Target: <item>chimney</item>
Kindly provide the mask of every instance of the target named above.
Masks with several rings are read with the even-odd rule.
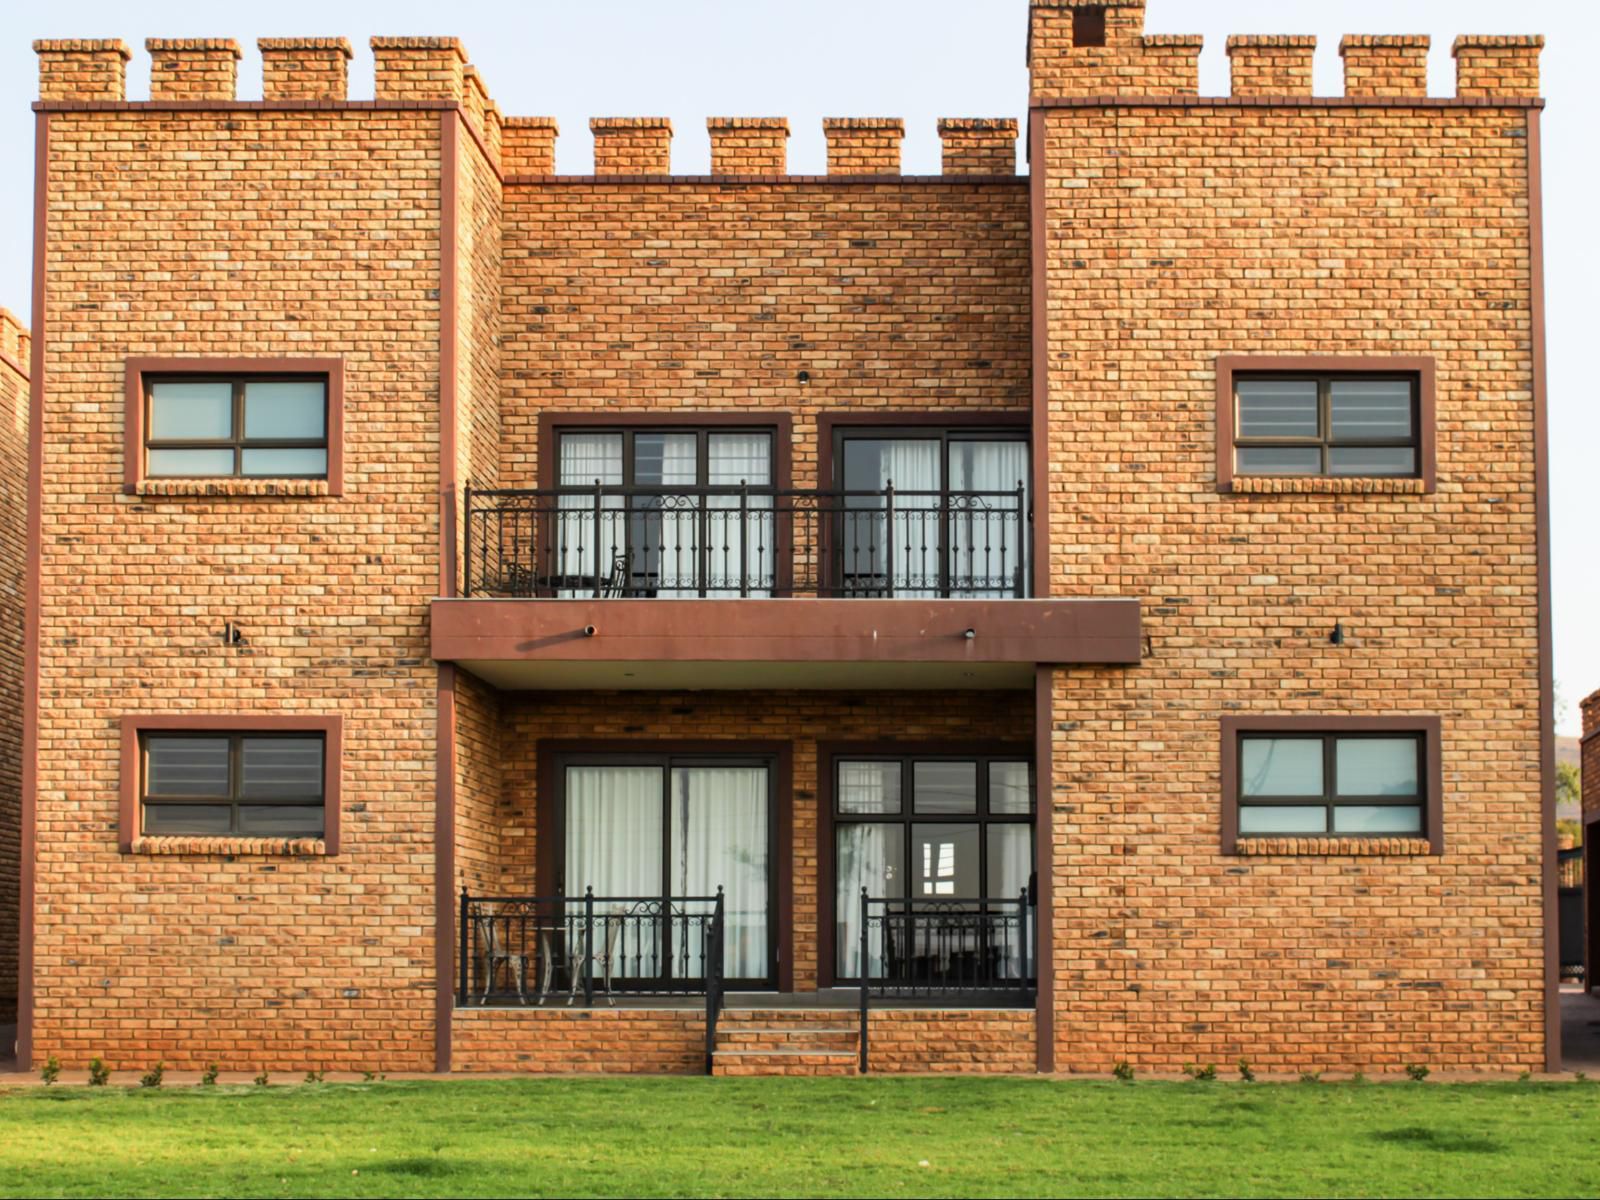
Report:
[[[1454,42],[1452,52],[1456,62],[1457,85],[1456,93],[1459,98],[1505,97],[1536,98],[1540,95],[1540,55],[1545,42],[1543,36],[1460,36]]]
[[[151,56],[150,96],[152,100],[234,100],[236,96],[237,66],[242,52],[234,39],[173,39],[149,38],[144,45]]]
[[[827,174],[832,175],[898,175],[901,170],[901,145],[904,134],[904,121],[898,118],[831,118],[824,120],[823,125],[827,143]]]
[[[787,174],[787,143],[790,133],[788,119],[780,117],[756,118],[712,117],[707,123],[711,144],[713,176],[766,176]]]
[[[347,99],[348,64],[353,55],[350,43],[344,38],[260,38],[257,43],[263,66],[263,96],[265,100],[302,100],[309,99],[342,101]]]
[[[1018,123],[1015,119],[969,119],[942,119],[938,125],[942,146],[942,171],[947,176],[972,175],[1014,175],[1016,171]]]
[[[596,118],[591,120],[590,126],[594,141],[594,171],[596,175],[670,175],[670,152],[673,129],[669,119],[662,117],[641,117],[637,118]]]
[[[1312,96],[1312,68],[1316,37],[1298,36],[1231,36],[1226,43],[1230,64],[1232,84],[1231,93],[1235,96]]]
[[[506,117],[503,124],[501,149],[502,169],[507,176],[549,176],[555,174],[555,145],[559,130],[556,120],[550,117]]]
[[[73,100],[122,101],[126,99],[125,68],[131,52],[119,39],[44,39],[33,42],[33,49],[38,57],[40,74],[39,97],[42,101]]]
[[[466,56],[459,39],[452,37],[376,37],[370,38],[375,62],[375,95],[378,100],[441,100],[458,102],[462,100]]]
[[[1382,97],[1425,97],[1427,93],[1427,62],[1430,40],[1428,36],[1367,36],[1349,35],[1340,42],[1340,55],[1344,63],[1345,96]]]

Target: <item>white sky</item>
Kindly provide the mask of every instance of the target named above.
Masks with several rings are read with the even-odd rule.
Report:
[[[134,50],[128,81],[133,99],[148,95],[147,36],[233,36],[243,47],[241,98],[260,96],[257,36],[347,36],[355,47],[351,95],[371,96],[371,34],[453,34],[460,37],[507,115],[556,115],[563,129],[557,167],[566,173],[589,170],[591,116],[669,115],[675,123],[674,168],[689,173],[708,170],[707,115],[788,115],[791,171],[823,171],[823,116],[904,116],[908,172],[938,173],[938,116],[1026,116],[1026,0],[537,0],[441,5],[435,0],[287,0],[227,6],[203,0],[56,0],[50,5],[10,4],[0,45],[0,143],[12,165],[0,201],[0,303],[27,322],[30,309],[32,116],[37,74],[30,41],[39,37],[122,37]],[[1449,94],[1454,86],[1450,44],[1458,33],[1544,33],[1546,235],[1553,486],[1555,664],[1562,733],[1577,732],[1576,700],[1600,686],[1600,511],[1592,470],[1600,473],[1600,414],[1580,373],[1590,307],[1583,298],[1600,274],[1600,242],[1585,226],[1600,178],[1595,149],[1600,120],[1600,5],[1583,0],[1149,0],[1150,33],[1203,33],[1202,92],[1227,92],[1226,37],[1232,33],[1317,33],[1317,91],[1329,95],[1342,90],[1338,40],[1345,33],[1431,33],[1433,93]]]

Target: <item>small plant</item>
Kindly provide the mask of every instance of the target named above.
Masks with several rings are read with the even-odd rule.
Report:
[[[1211,1082],[1217,1078],[1217,1072],[1214,1064],[1207,1064],[1203,1066],[1196,1064],[1189,1064],[1184,1067],[1184,1074],[1196,1082]]]
[[[323,1072],[315,1070],[308,1070],[305,1075],[304,1083],[309,1084],[318,1084],[323,1082]]]
[[[1242,1081],[1247,1083],[1255,1081],[1256,1077],[1255,1072],[1244,1057],[1240,1057],[1237,1062],[1237,1066],[1238,1072]]]
[[[108,1082],[111,1071],[99,1056],[91,1058],[88,1067],[89,1073],[88,1082],[89,1086],[94,1087],[105,1086]]]
[[[1518,1083],[1526,1083],[1531,1081],[1532,1077],[1531,1071],[1527,1070],[1523,1070],[1518,1077]]]
[[[1574,1081],[1580,1083],[1584,1083],[1588,1082],[1588,1077],[1586,1073],[1582,1071],[1578,1071],[1574,1073]]]
[[[218,1065],[213,1062],[208,1064],[200,1079],[201,1086],[215,1086],[217,1082],[219,1071]]]
[[[1409,1079],[1415,1082],[1422,1082],[1429,1076],[1430,1072],[1429,1068],[1425,1065],[1413,1063],[1405,1066],[1405,1072]]]
[[[56,1056],[52,1055],[47,1058],[46,1064],[41,1068],[40,1075],[42,1082],[46,1085],[52,1085],[58,1080],[61,1070],[61,1065]]]
[[[1322,1078],[1322,1071],[1307,1071],[1300,1074],[1300,1082],[1303,1084],[1317,1084],[1321,1082]]]
[[[165,1064],[159,1061],[154,1067],[140,1078],[140,1087],[145,1088],[159,1088],[162,1084],[164,1076]]]
[[[1351,1083],[1358,1085],[1364,1084],[1368,1081],[1366,1076],[1362,1071],[1358,1070],[1352,1075]]]
[[[264,1087],[269,1085],[269,1076],[267,1070],[263,1069],[254,1079],[255,1085]]]
[[[1114,1077],[1121,1082],[1130,1083],[1134,1081],[1135,1074],[1130,1062],[1123,1060],[1116,1063],[1113,1070]]]

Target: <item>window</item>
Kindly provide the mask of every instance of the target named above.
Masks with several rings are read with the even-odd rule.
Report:
[[[559,434],[559,508],[552,540],[561,560],[557,591],[562,596],[589,594],[598,558],[602,578],[615,572],[623,593],[633,597],[770,595],[777,579],[777,533],[774,508],[776,434],[771,428],[681,427],[565,430]],[[597,483],[602,491],[598,518],[594,498]]]
[[[1415,375],[1240,375],[1235,377],[1235,470],[1237,475],[1296,475],[1300,476],[1413,477],[1419,475],[1419,386]]]
[[[860,896],[864,887],[872,899],[924,899],[977,902],[1018,900],[1031,888],[1034,866],[1034,784],[1032,763],[1023,757],[850,755],[834,759],[832,804],[835,916],[835,971],[839,979],[860,977]]]
[[[1376,838],[1426,841],[1430,853],[1443,853],[1440,724],[1438,717],[1293,717],[1225,717],[1222,722],[1223,839],[1225,853],[1237,852],[1240,838]]]
[[[1073,11],[1073,44],[1075,48],[1097,48],[1107,46],[1107,32],[1106,9],[1103,5],[1077,6]]]
[[[144,477],[151,479],[217,478],[282,478],[321,479],[329,477],[329,382],[326,375],[186,375],[144,376]]]
[[[323,838],[326,831],[326,737],[321,732],[226,732],[176,730],[144,733],[139,736],[141,829],[143,836],[202,836],[256,838]]]
[[[835,485],[844,494],[832,537],[833,568],[842,594],[866,596],[985,598],[1021,597],[1028,595],[1029,447],[1027,432],[1013,428],[851,428],[835,431]]]

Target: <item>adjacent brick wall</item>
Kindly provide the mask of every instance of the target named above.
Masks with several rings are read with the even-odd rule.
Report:
[[[433,1065],[433,848],[436,667],[427,659],[427,604],[439,589],[440,132],[437,112],[307,111],[54,113],[50,119],[49,231],[39,745],[35,1054],[77,1064],[98,1053],[120,1068],[150,1064],[425,1069]],[[338,858],[127,856],[117,853],[118,719],[126,712],[344,713],[344,851]],[[121,494],[124,357],[219,353],[234,355],[337,354],[345,359],[345,488],[343,497],[140,498]],[[243,629],[243,646],[223,645],[224,621]],[[224,178],[207,166],[226,157],[233,165]]]
[[[27,503],[27,439],[30,339],[14,315],[0,308],[0,1026],[15,1022],[17,1001],[21,815],[21,725],[23,694],[23,606]],[[10,1056],[11,1045],[0,1042],[0,1055]]]
[[[1581,702],[1583,740],[1581,746],[1582,811],[1586,821],[1593,819],[1600,813],[1600,691],[1596,691]]]
[[[1142,596],[1150,652],[1138,670],[1058,670],[1054,687],[1056,1056],[1061,1069],[1105,1070],[1122,1057],[1147,1070],[1244,1057],[1271,1069],[1393,1069],[1411,1060],[1449,1068],[1540,1068],[1544,1062],[1543,917],[1527,115],[1520,110],[1221,107],[1052,110],[1046,121],[1051,586],[1059,596]],[[1438,713],[1443,719],[1446,854],[1442,857],[1220,854],[1219,718],[1226,713],[1366,714]],[[1439,493],[1432,495],[1218,494],[1215,473],[1215,365],[1218,354],[1434,355],[1438,361]],[[1335,622],[1345,624],[1345,645],[1329,644]]]

